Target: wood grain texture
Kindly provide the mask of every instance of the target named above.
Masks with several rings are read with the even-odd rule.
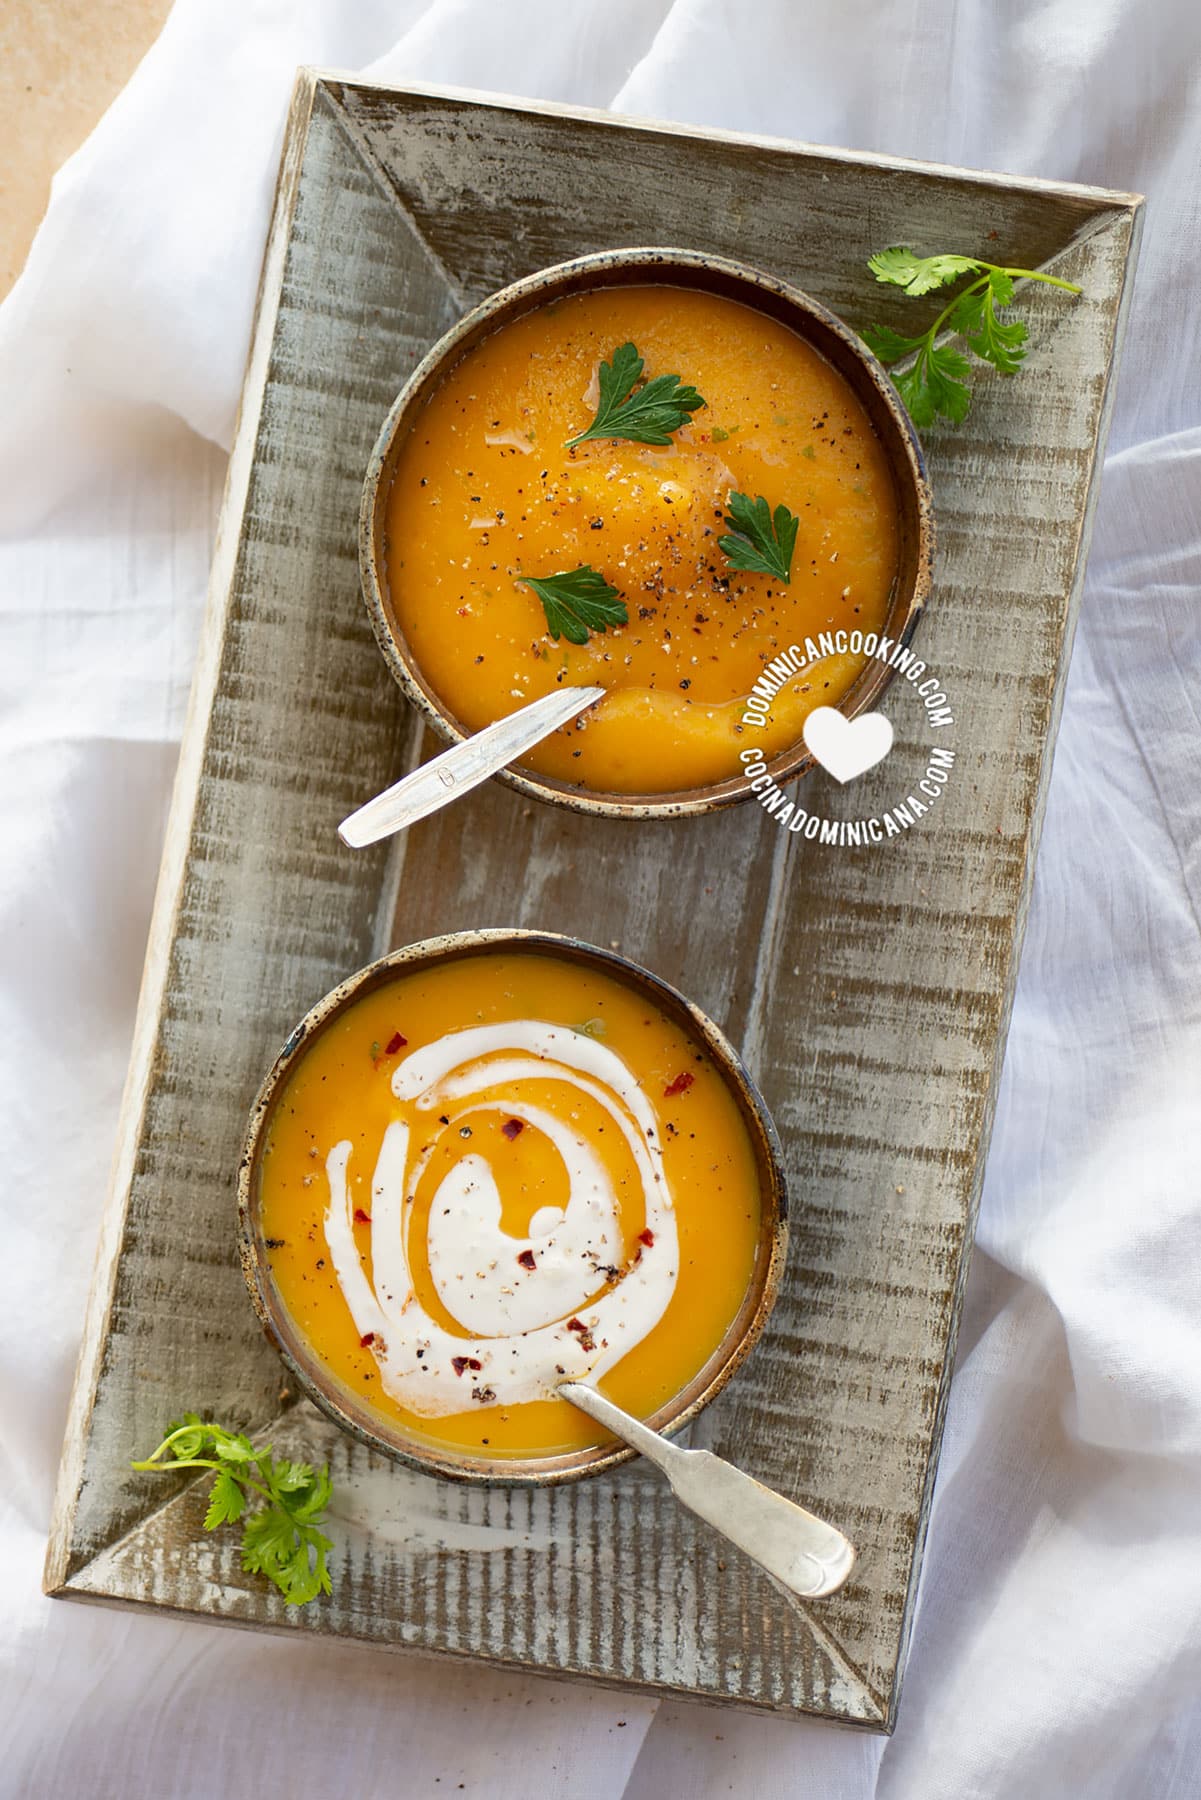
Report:
[[[152,943],[114,1183],[68,1439],[46,1581],[52,1591],[514,1665],[889,1729],[895,1716],[964,1280],[1082,571],[1085,538],[1139,216],[1131,198],[509,104],[306,77],[297,89]],[[940,536],[935,596],[917,646],[951,697],[956,767],[933,816],[881,848],[834,849],[787,834],[756,806],[675,823],[592,822],[491,785],[409,833],[388,855],[344,851],[332,832],[340,815],[431,748],[390,685],[366,627],[353,551],[359,485],[377,426],[411,362],[473,300],[519,274],[592,248],[660,240],[763,261],[857,323],[888,313],[862,262],[886,241],[978,247],[993,230],[1008,259],[1053,265],[1087,290],[1078,304],[1043,291],[1023,297],[1035,336],[1028,372],[1013,384],[982,376],[966,427],[928,440]],[[853,1583],[831,1600],[803,1610],[674,1505],[654,1475],[635,1467],[558,1491],[468,1490],[381,1463],[280,1390],[280,1367],[259,1336],[233,1254],[233,1168],[252,1091],[291,1021],[370,953],[439,932],[480,925],[538,925],[613,944],[685,989],[742,1042],[782,1129],[793,1197],[793,1241],[782,1299],[749,1365],[696,1426],[697,1437],[846,1527],[861,1553]],[[229,1534],[199,1541],[200,1497],[127,1475],[173,1411],[198,1404],[334,1462],[340,1558],[333,1601],[294,1614],[242,1572]],[[900,681],[886,699],[897,748],[847,796],[819,773],[801,784],[800,803],[835,818],[872,815],[904,798],[922,774],[930,741],[919,702]]]

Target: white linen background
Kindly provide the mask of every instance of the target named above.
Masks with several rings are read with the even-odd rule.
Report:
[[[5,1154],[0,1330],[0,1794],[133,1800],[345,1791],[359,1800],[473,1792],[493,1800],[759,1796],[766,1800],[1177,1800],[1201,1794],[1201,1208],[1198,698],[1201,567],[1201,9],[1191,0],[207,0],[179,0],[162,37],[86,146],[62,171],[27,270],[0,312],[0,970],[0,1086]],[[299,62],[369,71],[386,80],[447,82],[853,147],[1147,191],[1147,228],[1012,1028],[899,1728],[889,1743],[817,1723],[752,1718],[326,1645],[45,1601],[38,1587],[65,1410],[90,1273],[155,877],[288,93]]]

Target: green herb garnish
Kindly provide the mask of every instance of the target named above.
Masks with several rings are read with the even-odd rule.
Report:
[[[672,434],[690,420],[691,414],[707,403],[693,387],[682,384],[677,374],[659,375],[639,386],[645,362],[631,341],[615,349],[611,361],[599,363],[599,403],[595,418],[587,429],[566,441],[567,448],[592,439],[621,439],[654,445],[668,445]]]
[[[542,604],[550,634],[557,642],[562,636],[575,645],[586,645],[590,632],[604,633],[609,625],[625,625],[628,621],[627,608],[617,589],[608,584],[604,576],[586,564],[571,571],[540,578],[525,576],[519,578],[534,590]]]
[[[788,585],[799,520],[785,505],[778,505],[773,514],[766,499],[762,495],[753,499],[741,492],[731,492],[726,523],[733,533],[719,538],[719,547],[732,568],[769,574]]]
[[[997,309],[1011,305],[1015,279],[1036,280],[1079,295],[1079,285],[1034,270],[994,265],[975,258],[946,254],[922,258],[906,247],[895,247],[869,258],[868,266],[880,283],[901,287],[908,295],[919,296],[971,273],[977,277],[952,298],[925,334],[909,338],[887,326],[872,326],[862,334],[870,349],[887,366],[913,356],[912,365],[894,374],[895,384],[915,424],[923,429],[940,416],[959,424],[966,416],[972,399],[965,379],[971,372],[971,364],[958,348],[935,341],[944,328],[960,336],[975,356],[1006,375],[1016,373],[1026,353],[1028,331],[1024,321],[999,319]]]
[[[242,1566],[245,1571],[263,1574],[278,1587],[289,1605],[302,1605],[332,1588],[325,1558],[333,1543],[316,1527],[333,1493],[327,1464],[318,1473],[309,1464],[273,1458],[270,1445],[256,1451],[247,1435],[232,1433],[189,1412],[169,1427],[166,1437],[149,1458],[130,1464],[136,1471],[171,1472],[188,1468],[207,1468],[216,1471],[204,1523],[206,1531],[242,1519],[251,1496],[260,1495],[265,1503],[244,1519],[242,1542]]]

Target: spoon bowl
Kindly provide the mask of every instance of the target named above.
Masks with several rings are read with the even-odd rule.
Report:
[[[583,1382],[560,1382],[557,1392],[607,1428],[661,1470],[679,1502],[740,1549],[781,1586],[799,1599],[816,1599],[833,1593],[847,1581],[856,1560],[853,1546],[839,1530],[707,1450],[689,1449],[671,1443]]]

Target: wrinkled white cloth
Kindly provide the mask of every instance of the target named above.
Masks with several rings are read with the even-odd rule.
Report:
[[[1201,1795],[1201,985],[1198,956],[1201,879],[1201,7],[1188,0],[459,0],[180,0],[161,39],[87,145],[62,171],[27,270],[0,312],[0,1091],[6,1164],[0,1292],[0,1796],[196,1800],[275,1793],[605,1800],[748,1795],[777,1800],[1180,1800]],[[1147,191],[1148,222],[999,1107],[900,1725],[893,1739],[462,1669],[44,1600],[38,1588],[52,1489],[133,1016],[148,916],[289,88],[300,62],[472,86],[847,146]]]

